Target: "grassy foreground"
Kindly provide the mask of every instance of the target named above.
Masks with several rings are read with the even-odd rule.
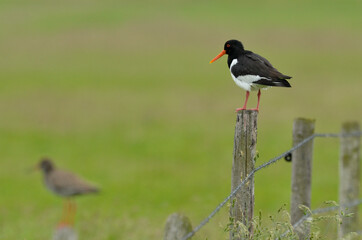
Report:
[[[71,170],[96,183],[103,189],[100,195],[78,198],[77,227],[80,239],[161,239],[166,218],[174,211],[184,212],[196,225],[214,209],[230,191],[231,164],[235,118],[234,109],[242,105],[245,93],[233,84],[224,57],[211,65],[209,61],[221,51],[225,41],[232,38],[242,40],[246,48],[265,56],[283,73],[293,76],[291,89],[272,89],[262,92],[257,144],[260,155],[257,166],[291,147],[292,122],[295,117],[316,118],[317,132],[338,132],[342,121],[362,119],[361,105],[362,19],[360,1],[307,1],[296,3],[285,1],[238,2],[182,1],[167,2],[159,1],[21,1],[0,1],[0,113],[0,239],[49,239],[60,216],[62,204],[61,199],[51,195],[42,186],[40,173],[28,173],[27,169],[32,166],[44,155],[54,159],[58,166]],[[315,144],[315,161],[313,167],[313,208],[321,206],[325,200],[338,200],[338,139],[316,139]],[[274,213],[285,203],[289,205],[291,165],[284,160],[256,175],[256,211],[262,210],[264,216]],[[222,232],[227,222],[228,209],[224,208],[194,239],[224,239],[229,235]],[[256,94],[252,93],[249,108],[256,105]]]

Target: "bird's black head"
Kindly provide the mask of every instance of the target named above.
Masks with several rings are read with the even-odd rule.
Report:
[[[244,48],[241,42],[237,40],[228,40],[224,45],[224,47],[225,53],[229,55],[235,53],[239,52],[243,52],[244,50]]]
[[[244,48],[241,42],[237,40],[228,40],[224,45],[224,50],[219,53],[215,58],[210,61],[210,63],[214,62],[215,61],[225,54],[228,54],[230,59],[231,56],[233,60],[244,52]]]
[[[55,168],[53,163],[50,159],[46,158],[43,158],[39,163],[39,167],[43,172],[44,173],[48,173],[50,172]]]

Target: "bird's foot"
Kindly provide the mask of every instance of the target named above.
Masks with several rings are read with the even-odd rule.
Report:
[[[234,111],[236,112],[244,110],[246,110],[246,107],[242,107],[244,108],[238,108]]]
[[[247,109],[244,107],[242,108],[238,108],[234,111],[237,112],[244,110],[248,110],[255,111],[259,112],[259,108]]]
[[[65,221],[62,221],[58,223],[56,228],[59,229],[67,227],[71,227],[73,226],[69,223]]]

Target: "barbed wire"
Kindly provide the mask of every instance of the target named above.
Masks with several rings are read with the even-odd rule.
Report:
[[[322,208],[319,208],[311,211],[298,220],[297,222],[292,225],[293,229],[295,229],[298,227],[310,217],[313,215],[314,215],[331,212],[346,208],[348,208],[356,206],[362,204],[362,199],[358,199],[343,205],[338,206],[334,206]],[[281,238],[283,237],[290,232],[290,230],[288,230],[279,236]]]
[[[254,174],[260,170],[265,168],[275,163],[297,149],[303,146],[303,145],[317,137],[330,138],[348,137],[357,136],[361,136],[362,132],[360,131],[346,134],[326,133],[317,133],[310,136],[304,139],[289,150],[284,152],[278,156],[273,158],[267,162],[263,164],[252,170],[248,176],[244,179],[242,181],[214,210],[196,227],[190,232],[181,239],[186,240],[190,238],[196,234],[203,226],[207,224],[214,215],[241,189],[241,187],[245,185]]]

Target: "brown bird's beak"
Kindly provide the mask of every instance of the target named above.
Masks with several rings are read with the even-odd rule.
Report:
[[[37,163],[37,164],[31,167],[29,167],[29,172],[33,172],[41,170],[41,168],[40,163]]]
[[[29,166],[24,169],[25,173],[30,174],[32,173],[40,170],[40,166],[41,165],[37,164],[33,166]]]
[[[225,54],[226,54],[226,50],[224,50],[220,52],[215,58],[210,61],[210,63],[212,63],[221,57]]]

